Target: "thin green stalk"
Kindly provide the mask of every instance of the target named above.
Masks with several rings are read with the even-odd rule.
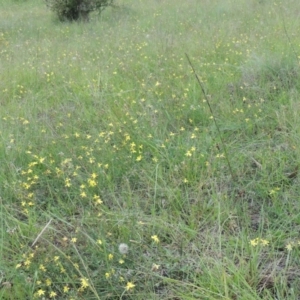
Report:
[[[199,78],[187,53],[185,53],[187,60],[193,71],[195,77],[201,89],[212,116],[214,122],[217,129],[218,134],[224,151],[226,160],[230,171],[231,176],[234,182],[235,180],[236,182],[236,178],[234,174],[230,163],[226,146],[224,141],[223,140],[219,127],[217,123],[211,106],[203,85]]]

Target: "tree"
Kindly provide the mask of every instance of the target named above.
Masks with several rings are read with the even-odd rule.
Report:
[[[58,17],[60,21],[71,21],[82,20],[86,21],[89,19],[89,15],[92,11],[96,11],[101,12],[107,7],[112,5],[114,0],[45,0],[47,5]]]

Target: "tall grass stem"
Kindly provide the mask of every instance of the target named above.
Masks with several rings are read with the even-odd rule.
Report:
[[[209,100],[204,88],[204,87],[198,76],[192,63],[187,53],[185,53],[187,59],[189,64],[191,67],[194,75],[200,87],[210,111],[211,114],[215,125],[221,142],[225,155],[226,160],[228,165],[229,170],[233,181],[236,181],[236,178],[233,172],[229,159],[228,155],[227,148],[223,139],[218,125],[214,114]]]

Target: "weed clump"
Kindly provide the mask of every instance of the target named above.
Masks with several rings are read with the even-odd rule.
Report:
[[[102,12],[105,8],[113,4],[113,0],[45,0],[47,5],[57,16],[60,21],[75,21],[79,20],[88,21],[90,13],[94,11]]]
[[[241,67],[242,78],[240,82],[238,82],[236,90],[241,90],[238,94],[240,97],[253,98],[261,98],[271,100],[278,99],[279,95],[285,94],[299,89],[299,84],[300,72],[298,62],[290,57],[285,58],[283,57],[271,56],[269,57],[256,57],[250,60],[249,63]]]

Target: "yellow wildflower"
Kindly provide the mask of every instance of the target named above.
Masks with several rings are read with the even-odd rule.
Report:
[[[157,235],[152,235],[151,238],[155,243],[159,243],[160,241]]]
[[[128,292],[129,290],[134,288],[135,286],[136,285],[131,282],[127,282],[127,284],[125,288]]]

